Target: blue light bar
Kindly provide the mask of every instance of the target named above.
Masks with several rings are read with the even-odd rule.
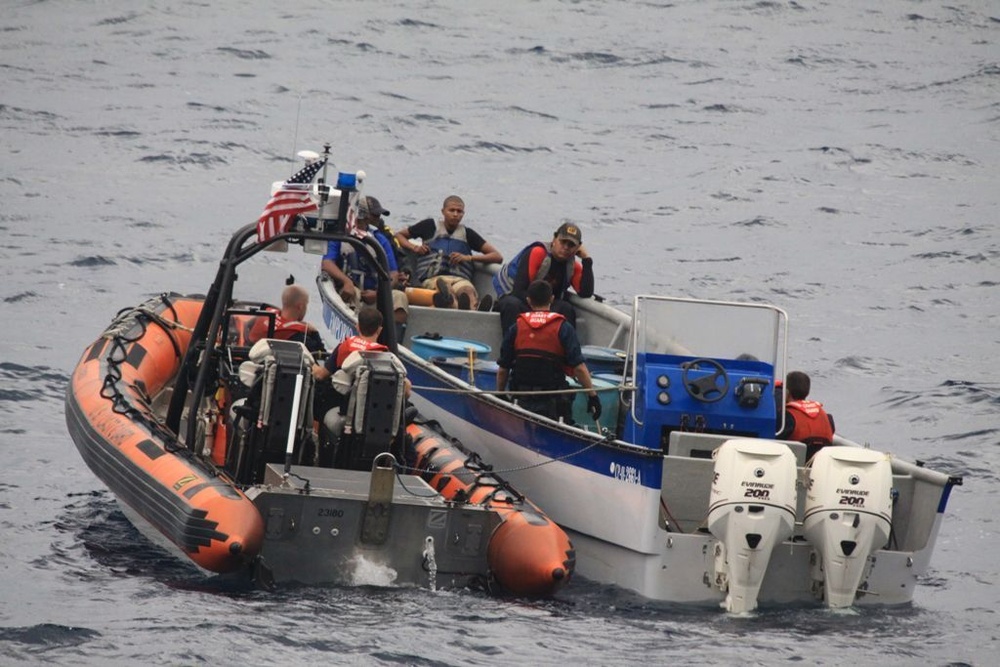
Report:
[[[340,190],[355,190],[357,183],[356,174],[339,172],[338,174],[336,188]]]

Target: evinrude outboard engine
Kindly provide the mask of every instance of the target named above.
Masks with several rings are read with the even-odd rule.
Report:
[[[796,501],[796,460],[790,448],[778,442],[758,440],[734,439],[726,442],[713,452],[715,463],[708,518],[708,530],[720,541],[716,548],[716,585],[728,594],[722,605],[727,611],[736,613],[752,611],[757,608],[759,591],[774,547],[791,536],[794,528]]]
[[[889,457],[881,452],[853,447],[829,446],[820,450],[812,459],[804,512],[804,533],[818,556],[813,578],[822,582],[823,596],[828,607],[838,608],[850,606],[853,602],[871,554],[885,545],[891,528],[892,494],[892,472]]]

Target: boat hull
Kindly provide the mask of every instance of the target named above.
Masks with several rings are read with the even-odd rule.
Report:
[[[191,338],[188,331],[194,324],[201,309],[201,299],[173,295],[144,306],[148,314],[117,322],[85,351],[72,376],[64,407],[68,430],[86,464],[130,511],[152,526],[200,567],[211,572],[230,572],[243,566],[258,553],[263,535],[263,522],[257,509],[243,493],[195,459],[164,428],[158,428],[149,397],[157,394],[175,375]]]
[[[123,312],[84,353],[72,376],[65,403],[66,426],[84,461],[116,496],[129,520],[153,541],[181,554],[209,573],[253,572],[259,583],[404,585],[462,587],[475,585],[523,597],[548,597],[567,583],[574,569],[573,549],[564,531],[435,425],[411,423],[406,429],[417,468],[407,476],[391,454],[379,454],[371,470],[349,470],[309,465],[266,463],[259,483],[236,484],[228,475],[226,449],[259,420],[231,417],[246,404],[229,408],[229,393],[213,389],[211,399],[199,403],[198,452],[191,452],[163,423],[162,416],[179,384],[178,378],[205,302],[201,298],[165,295]],[[254,312],[236,309],[233,316],[240,332],[254,322]],[[274,404],[292,403],[289,396],[272,397]],[[188,400],[182,423],[193,411]]]
[[[280,465],[268,464],[264,483],[248,492],[266,522],[259,569],[267,581],[309,584],[444,587],[488,587],[491,574],[487,553],[501,517],[486,507],[449,502],[417,475],[398,474],[394,467],[376,468],[371,472],[292,466],[287,475]]]
[[[469,417],[450,400],[443,405],[438,397],[419,396],[414,400],[423,414],[442,420],[462,442],[470,444],[513,484],[526,493],[566,530],[576,550],[576,574],[597,582],[621,586],[651,599],[696,606],[714,606],[722,603],[726,594],[713,585],[715,537],[706,532],[668,532],[659,518],[662,488],[651,488],[642,483],[643,470],[659,483],[674,462],[674,457],[657,457],[654,464],[632,451],[592,447],[605,450],[592,456],[601,462],[577,466],[573,456],[559,460],[525,443],[536,443],[548,435],[550,447],[557,429],[531,431],[536,439],[510,439],[497,424],[512,418],[499,407],[483,405],[470,396],[465,399]],[[858,596],[856,605],[896,605],[911,602],[918,578],[924,574],[940,528],[943,514],[935,510],[927,520],[928,532],[914,541],[922,545],[911,550],[880,550],[875,553],[863,595]],[[819,604],[810,569],[812,547],[798,537],[776,547],[761,589],[760,604]],[[945,477],[928,471],[921,496],[928,502],[946,498]],[[560,434],[562,452],[581,451],[594,443],[583,440],[573,441],[565,434]],[[901,483],[911,480],[913,471],[896,466]],[[705,500],[708,494],[706,475]]]
[[[454,436],[479,453],[566,530],[576,549],[576,573],[597,582],[619,586],[656,600],[695,606],[717,606],[726,599],[725,568],[717,539],[704,528],[713,473],[711,459],[689,453],[675,454],[664,440],[654,449],[539,417],[481,390],[489,384],[470,377],[469,369],[476,365],[472,358],[460,372],[461,360],[425,358],[401,347],[400,354],[413,385],[414,402],[424,415],[440,421]],[[890,544],[871,555],[855,605],[910,603],[918,579],[927,570],[951,487],[961,480],[893,459],[893,484],[899,494]],[[800,506],[794,535],[775,548],[758,596],[761,604],[813,605],[822,603],[822,573],[816,570],[813,547],[802,536]],[[577,304],[590,329],[604,317],[603,340],[621,341],[625,315],[589,300]],[[318,281],[329,329],[341,333],[352,330],[354,319],[321,277]],[[452,313],[429,313],[426,321],[442,328]],[[460,338],[478,338],[462,328],[436,330]],[[691,506],[682,521],[673,521],[670,508]],[[801,449],[798,462],[800,476],[805,462],[801,443],[789,444]],[[708,446],[708,451],[725,441],[723,436]],[[421,309],[410,307],[412,321]]]

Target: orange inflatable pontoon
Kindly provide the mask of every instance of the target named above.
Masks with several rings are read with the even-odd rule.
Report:
[[[428,484],[448,499],[486,506],[498,513],[502,520],[489,540],[488,559],[494,578],[504,591],[518,596],[541,597],[552,595],[568,582],[575,566],[575,552],[566,533],[529,500],[519,494],[482,464],[478,456],[467,452],[457,443],[449,440],[438,432],[416,422],[406,426],[417,457],[415,466]]]
[[[198,460],[161,424],[151,402],[177,373],[204,302],[199,298],[169,294],[125,312],[84,353],[73,374],[66,398],[66,421],[70,433],[86,463],[122,502],[188,555],[196,564],[212,572],[230,572],[249,562],[259,551],[263,535],[263,521],[255,506],[232,482]]]

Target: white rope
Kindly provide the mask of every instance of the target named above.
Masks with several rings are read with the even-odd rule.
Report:
[[[458,394],[479,394],[509,396],[528,396],[568,394],[596,392],[632,392],[637,391],[635,387],[623,385],[608,387],[574,388],[547,390],[490,390],[475,388],[468,389],[424,386],[413,385],[411,390]]]

